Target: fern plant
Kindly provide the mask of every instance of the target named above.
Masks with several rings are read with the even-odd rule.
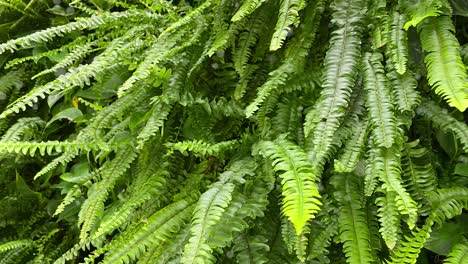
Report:
[[[462,230],[468,215],[468,120],[464,111],[468,108],[467,45],[467,8],[459,1],[433,0],[390,1],[378,0],[260,0],[154,1],[138,0],[116,1],[58,0],[50,1],[0,0],[0,223],[0,263],[255,263],[433,263],[436,258],[446,263],[467,263],[468,234],[460,231],[452,241],[442,240],[450,230]]]

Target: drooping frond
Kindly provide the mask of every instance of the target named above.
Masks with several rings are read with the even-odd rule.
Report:
[[[407,31],[411,26],[415,27],[427,18],[428,20],[432,17],[436,17],[440,15],[445,11],[444,8],[448,8],[449,4],[448,1],[442,0],[420,0],[416,1],[399,1],[404,8],[406,13],[410,20],[405,23],[404,28]]]
[[[336,190],[334,193],[334,198],[338,201],[339,207],[339,216],[338,221],[340,238],[343,243],[343,248],[347,259],[347,263],[373,263],[369,238],[369,230],[365,213],[365,206],[362,202],[360,192],[360,181],[359,176],[352,174],[335,174],[331,180],[332,183]]]
[[[1,54],[8,50],[12,52],[21,48],[29,48],[35,43],[42,43],[50,41],[54,37],[63,35],[70,32],[75,31],[89,29],[94,29],[102,25],[113,23],[119,20],[132,18],[145,17],[155,19],[159,17],[149,12],[143,12],[136,10],[129,10],[129,11],[109,13],[107,12],[87,18],[80,19],[79,21],[73,22],[68,24],[50,28],[45,30],[34,33],[27,36],[11,40],[0,45],[0,54]]]
[[[392,17],[390,43],[390,53],[392,58],[392,62],[398,74],[405,74],[406,70],[408,58],[408,54],[407,33],[403,29],[405,21],[405,16],[397,12],[394,12]]]
[[[364,1],[358,0],[340,0],[334,2],[333,7],[334,11],[333,16],[333,21],[336,28],[332,33],[330,45],[324,60],[324,68],[321,94],[313,109],[306,114],[306,121],[304,129],[306,136],[311,143],[310,155],[310,159],[313,163],[314,169],[323,164],[333,143],[333,136],[337,130],[346,112],[350,99],[353,87],[355,86],[360,55],[360,39],[362,28],[362,21],[365,10],[365,5]]]
[[[234,22],[238,21],[249,15],[255,11],[262,3],[266,1],[267,0],[245,0],[240,7],[236,12],[232,18],[231,20]]]
[[[429,210],[427,200],[428,194],[435,190],[437,185],[435,172],[430,162],[423,162],[428,155],[428,150],[424,148],[418,147],[419,140],[406,143],[403,149],[402,162],[402,177],[405,181],[405,185],[410,192],[412,196],[421,208],[419,210],[422,215]]]
[[[416,90],[417,86],[417,82],[414,75],[410,70],[406,70],[404,74],[399,74],[393,69],[389,69],[387,76],[390,81],[392,94],[396,100],[396,109],[401,112],[409,112],[414,111],[414,109],[420,102],[420,93]]]
[[[214,263],[214,259],[211,255],[212,250],[207,243],[210,228],[217,224],[226,208],[229,204],[232,197],[232,192],[235,186],[234,184],[229,182],[225,183],[221,182],[216,182],[209,190],[202,194],[198,203],[195,209],[192,221],[191,234],[189,241],[185,246],[184,253],[182,257],[182,263],[194,263]]]
[[[452,249],[444,263],[449,264],[456,264],[467,263],[468,261],[468,245],[464,244],[457,244],[452,247]]]
[[[188,220],[193,210],[193,203],[190,199],[178,201],[171,204],[158,211],[146,220],[148,222],[135,230],[131,230],[122,234],[107,247],[111,249],[102,262],[103,264],[124,263],[129,263],[130,260],[134,260],[146,251],[146,247],[149,246],[156,247],[163,242],[169,239],[171,235],[179,230],[182,225]]]
[[[411,236],[406,236],[404,241],[402,241],[398,247],[392,252],[391,257],[391,261],[386,263],[397,264],[415,264],[420,252],[430,233],[432,231],[431,224],[426,223],[422,228],[416,227],[412,232]]]
[[[244,233],[237,238],[234,242],[233,250],[236,256],[237,263],[256,264],[257,263],[261,264],[266,263],[269,261],[266,256],[269,249],[266,238],[259,235],[255,236],[251,236]]]
[[[95,226],[97,220],[97,216],[103,212],[104,208],[104,202],[106,201],[108,194],[114,187],[118,179],[123,175],[135,158],[136,154],[133,148],[130,146],[123,151],[118,153],[116,157],[111,161],[104,164],[99,173],[101,177],[101,180],[95,184],[89,193],[88,198],[83,204],[80,211],[78,223],[81,227],[80,238],[82,241],[87,238]]]
[[[453,133],[456,138],[460,141],[463,147],[464,151],[468,152],[468,127],[466,123],[460,121],[449,115],[447,110],[438,106],[432,101],[425,101],[416,109],[416,113],[421,116],[433,122],[432,124],[443,131]]]
[[[310,227],[311,231],[309,237],[309,241],[307,251],[308,252],[307,261],[318,260],[329,253],[327,249],[331,245],[333,237],[338,233],[339,229],[338,224],[338,220],[334,217],[332,217],[335,208],[331,207],[330,201],[327,201],[327,197],[322,197],[323,204],[324,204],[316,219],[314,219]]]
[[[460,187],[454,187],[448,188],[438,189],[435,193],[431,193],[429,202],[430,201],[432,209],[428,221],[432,221],[436,223],[441,224],[446,220],[462,214],[462,212],[468,208],[468,189]]]
[[[398,195],[394,195],[395,201],[399,212],[407,217],[406,222],[411,230],[415,225],[417,220],[417,205],[404,187],[403,181],[400,174],[401,173],[400,160],[400,151],[398,147],[394,145],[394,146],[388,149],[378,149],[371,161],[373,169],[372,172],[378,175],[379,179],[383,182],[382,188],[387,192],[394,192]]]
[[[263,141],[259,143],[258,148],[261,154],[271,159],[275,171],[281,171],[280,177],[282,178],[283,212],[293,224],[297,235],[301,234],[308,221],[314,217],[314,215],[319,209],[321,202],[317,199],[321,198],[315,182],[316,176],[312,172],[307,163],[307,155],[301,148],[290,142],[279,137],[276,141]]]
[[[299,23],[299,12],[304,8],[306,4],[306,0],[280,0],[280,6],[278,19],[276,24],[275,31],[272,37],[270,48],[271,52],[281,48],[281,47],[290,30],[293,30],[290,28],[293,24],[296,28]]]
[[[368,130],[369,123],[367,119],[359,120],[351,129],[351,137],[345,144],[343,148],[341,156],[337,159],[335,159],[334,164],[335,171],[341,173],[348,172],[352,172],[355,168],[360,158],[363,151],[363,147],[369,128]]]
[[[459,51],[460,44],[454,34],[454,26],[449,16],[442,16],[438,17],[425,19],[422,24],[417,27],[421,38],[422,47],[427,53],[424,60],[428,71],[427,77],[429,83],[436,93],[446,100],[450,106],[454,107],[463,112],[468,106],[468,87],[466,66],[463,63]]]
[[[364,87],[367,93],[366,102],[370,117],[371,127],[371,131],[377,146],[389,148],[391,147],[397,134],[395,117],[393,111],[392,98],[383,67],[380,61],[383,57],[379,54],[374,54],[366,53],[363,59],[364,75],[363,81]]]
[[[259,108],[262,103],[270,97],[274,90],[284,86],[288,79],[295,75],[296,71],[302,71],[309,48],[313,45],[317,29],[322,13],[324,10],[323,5],[323,1],[317,1],[312,5],[308,5],[304,11],[307,15],[305,20],[303,29],[291,41],[291,43],[286,51],[287,57],[277,68],[269,73],[269,77],[265,83],[258,88],[257,95],[254,101],[245,108],[245,113],[247,117],[251,117]]]
[[[399,239],[400,227],[400,218],[398,212],[398,208],[395,200],[396,200],[397,193],[390,191],[382,191],[382,196],[376,198],[376,204],[378,207],[378,214],[380,225],[381,226],[379,230],[386,244],[389,249],[393,249],[397,243]]]

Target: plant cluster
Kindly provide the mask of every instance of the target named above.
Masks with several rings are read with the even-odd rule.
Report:
[[[201,1],[129,0],[0,0],[0,263],[184,263],[280,263],[468,263],[468,233],[466,229],[468,202],[468,127],[463,113],[468,106],[468,8],[466,1],[430,0],[389,1],[379,0],[209,0]]]

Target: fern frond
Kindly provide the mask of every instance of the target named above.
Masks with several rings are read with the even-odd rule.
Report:
[[[6,116],[26,110],[27,105],[31,107],[41,98],[44,99],[47,95],[53,92],[58,93],[76,86],[82,87],[90,84],[91,79],[114,64],[118,54],[124,50],[132,50],[133,41],[125,42],[136,35],[142,29],[139,27],[129,31],[123,36],[113,41],[106,50],[95,58],[91,64],[81,65],[72,68],[65,74],[60,76],[55,80],[38,87],[33,88],[30,92],[18,99],[4,111],[0,114],[0,118],[5,118]]]
[[[130,146],[118,152],[115,158],[111,161],[106,163],[101,167],[100,172],[102,180],[94,184],[94,188],[91,190],[89,195],[83,204],[79,213],[78,223],[81,227],[80,238],[83,242],[88,236],[88,232],[91,232],[96,224],[97,218],[104,210],[104,202],[106,201],[108,194],[113,188],[117,181],[126,171],[135,158],[136,154],[133,148]]]
[[[240,235],[237,239],[234,240],[234,244],[232,250],[236,255],[237,263],[255,264],[260,263],[258,264],[268,263],[269,259],[265,256],[269,250],[269,246],[267,244],[267,239],[264,237],[259,235],[253,236],[249,235],[245,233]]]
[[[421,116],[427,119],[432,121],[433,125],[445,132],[451,132],[461,143],[465,152],[468,152],[468,125],[465,123],[456,119],[450,115],[446,109],[442,108],[437,105],[432,101],[425,101],[416,109],[416,113]]]
[[[187,224],[186,226],[182,228],[177,235],[169,240],[167,240],[157,247],[153,246],[144,254],[142,256],[137,263],[140,264],[167,263],[171,261],[175,263],[180,263],[180,259],[182,255],[184,247],[190,237],[190,229],[191,225]]]
[[[462,112],[468,107],[468,87],[466,66],[463,63],[459,51],[460,44],[454,34],[454,26],[449,16],[441,16],[434,18],[428,18],[424,20],[422,24],[418,26],[422,47],[427,53],[424,60],[426,64],[428,72],[428,82],[438,95],[447,101],[449,105],[456,108]]]
[[[28,140],[34,133],[38,132],[39,129],[44,127],[46,123],[38,117],[33,117],[29,118],[21,118],[6,131],[1,138],[0,142],[15,142],[23,140]]]
[[[163,126],[165,120],[169,114],[172,107],[171,105],[167,104],[161,100],[155,100],[149,116],[144,127],[141,131],[137,137],[138,141],[137,144],[137,148],[142,148],[145,142],[155,135]]]
[[[35,43],[44,43],[49,41],[56,36],[62,36],[73,31],[98,28],[101,25],[114,23],[116,21],[129,18],[145,16],[154,19],[159,17],[149,12],[134,10],[128,10],[130,11],[107,13],[107,12],[87,18],[83,18],[78,21],[63,25],[50,28],[37,32],[31,34],[27,36],[16,39],[10,40],[6,43],[0,44],[0,54],[1,54],[8,50],[12,52],[22,48],[29,48]]]
[[[15,141],[11,142],[0,142],[0,151],[3,151],[11,153],[15,153],[34,156],[38,150],[41,156],[47,155],[51,155],[56,153],[65,152],[77,152],[81,150],[88,151],[96,149],[95,145],[91,143],[78,142],[56,141],[34,142],[18,142]]]
[[[410,70],[406,70],[404,74],[401,75],[397,73],[392,69],[390,69],[387,74],[392,86],[392,91],[393,95],[396,100],[396,107],[398,111],[403,112],[410,112],[414,110],[416,106],[420,103],[420,93],[416,90],[417,84],[414,74]]]
[[[318,1],[313,5],[308,5],[304,12],[307,14],[304,23],[304,30],[303,30],[291,40],[291,43],[286,51],[287,57],[277,68],[269,73],[269,77],[267,81],[257,89],[257,95],[254,101],[246,107],[245,113],[247,117],[251,117],[259,108],[262,103],[272,97],[276,90],[279,90],[284,87],[286,82],[294,76],[297,71],[303,71],[305,60],[309,50],[315,39],[315,36],[322,13],[324,10],[323,5],[323,1]]]
[[[125,223],[136,210],[138,207],[142,206],[145,202],[158,196],[164,194],[164,189],[167,185],[166,178],[169,173],[166,168],[169,165],[165,162],[163,162],[160,169],[154,173],[148,172],[139,172],[143,175],[139,177],[145,177],[144,181],[139,186],[135,187],[137,192],[126,201],[111,215],[102,221],[99,228],[93,236],[97,238],[112,231]],[[147,163],[150,160],[144,159]],[[140,167],[144,165],[139,164]]]
[[[12,250],[17,248],[30,247],[34,245],[34,242],[30,240],[13,240],[15,241],[11,241],[4,243],[0,244],[0,253],[3,252]]]
[[[456,264],[467,263],[468,261],[468,245],[464,244],[457,244],[452,247],[452,248],[447,258],[444,262],[444,263],[449,264]]]
[[[409,21],[405,23],[404,28],[407,31],[411,26],[415,27],[423,21],[430,19],[432,17],[437,17],[443,13],[443,8],[448,8],[448,1],[440,0],[422,0],[417,3],[400,1],[405,10],[405,14],[406,13],[410,19]]]
[[[294,98],[285,98],[279,105],[275,115],[272,120],[272,129],[275,133],[275,137],[282,134],[287,134],[289,139],[293,142],[298,142],[299,144],[303,142],[302,119],[302,115],[300,106],[298,100]]]
[[[57,216],[58,215],[64,211],[66,207],[75,201],[77,197],[81,196],[81,191],[80,186],[76,185],[69,190],[63,200],[59,205],[55,211],[53,215],[53,216]]]
[[[68,163],[79,154],[79,151],[66,151],[63,153],[48,164],[41,168],[41,170],[35,174],[34,179],[36,179],[48,173],[54,169],[59,165],[64,165]]]
[[[352,174],[335,174],[331,180],[336,190],[334,193],[334,197],[340,205],[339,210],[340,211],[338,221],[340,238],[343,243],[343,250],[346,256],[348,263],[373,263],[369,238],[370,236],[366,217],[360,193],[361,192],[359,176]]]
[[[307,163],[307,155],[301,148],[292,143],[279,137],[276,141],[263,141],[258,144],[258,148],[261,154],[271,159],[275,171],[282,171],[281,175],[283,188],[282,190],[283,198],[283,212],[293,224],[297,235],[302,234],[304,228],[309,220],[313,218],[315,214],[319,209],[321,202],[317,199],[321,198],[315,182],[316,176],[312,172]]]
[[[0,96],[5,96],[9,95],[14,88],[17,87],[21,86],[21,82],[23,81],[26,76],[25,71],[21,69],[17,70],[10,71],[0,77],[0,92],[4,95],[0,94]]]
[[[266,21],[268,14],[265,12],[259,12],[257,13],[249,19],[245,26],[246,30],[239,35],[238,40],[238,44],[234,52],[234,66],[237,72],[242,76],[245,72],[245,68],[252,54],[252,48],[256,43],[261,33],[261,30],[264,30],[264,25]],[[246,4],[247,1],[243,3]]]
[[[375,172],[383,183],[382,188],[387,192],[396,192],[395,200],[398,210],[402,214],[407,216],[407,224],[411,230],[415,225],[417,220],[417,205],[403,186],[403,181],[400,174],[401,170],[400,165],[400,151],[395,145],[389,149],[379,149],[374,158],[371,162],[374,163]]]
[[[334,167],[335,171],[340,173],[345,172],[352,172],[355,168],[360,158],[365,140],[367,136],[369,123],[367,119],[356,122],[351,129],[351,138],[346,142],[341,155],[339,159],[335,159],[334,163]]]
[[[372,126],[371,131],[377,146],[389,148],[391,147],[397,134],[396,124],[390,92],[381,62],[382,56],[379,54],[374,54],[366,53],[363,59],[364,73],[363,84],[364,82],[364,88],[367,92],[366,103],[369,113]]]
[[[217,182],[207,191],[201,195],[198,205],[196,206],[192,222],[191,233],[191,237],[185,247],[184,253],[182,257],[182,263],[214,263],[214,258],[211,254],[212,250],[207,243],[208,238],[207,234],[209,234],[212,227],[221,220],[222,215],[232,199],[232,193],[235,186],[233,183],[227,183]]]
[[[351,96],[352,90],[355,85],[358,71],[358,63],[360,56],[360,49],[363,13],[366,10],[364,1],[358,0],[340,0],[333,3],[333,22],[336,28],[332,33],[330,41],[330,46],[325,56],[322,89],[319,98],[315,104],[314,109],[307,112],[305,119],[304,129],[306,136],[311,143],[310,155],[310,159],[313,163],[314,168],[319,165],[323,165],[332,146],[333,136],[339,127],[346,112]]]
[[[61,68],[65,69],[76,63],[80,61],[86,56],[90,53],[91,53],[97,50],[93,47],[95,47],[97,43],[97,41],[94,41],[86,43],[82,46],[79,46],[74,49],[61,61],[52,67],[52,68],[44,70],[37,74],[32,77],[32,79],[34,79],[49,73],[52,73]]]
[[[390,51],[392,62],[397,73],[403,75],[406,71],[407,64],[408,58],[408,48],[407,39],[408,39],[406,31],[404,31],[404,25],[406,20],[404,15],[397,12],[393,12],[390,35]]]
[[[293,29],[289,27],[293,25],[296,26],[299,24],[299,12],[304,8],[306,4],[306,0],[280,0],[280,6],[278,18],[275,28],[275,32],[273,34],[270,46],[270,51],[274,51],[280,48],[287,36],[289,31]]]
[[[380,225],[381,226],[379,230],[384,241],[389,249],[393,249],[399,240],[400,226],[400,218],[398,214],[398,209],[397,205],[395,201],[396,199],[397,193],[390,191],[382,191],[383,195],[377,198],[376,198],[375,202],[378,207],[378,214]]]
[[[460,187],[453,187],[451,188],[447,188],[439,189],[434,193],[430,195],[429,199],[432,209],[428,222],[432,221],[439,224],[443,224],[444,221],[450,219],[454,217],[462,214],[462,212],[468,208],[468,189]]]
[[[231,21],[235,22],[238,21],[251,14],[257,9],[258,9],[261,4],[267,0],[245,0],[240,7],[236,12],[231,19]]]
[[[402,175],[406,186],[420,207],[420,214],[426,214],[429,209],[428,207],[427,200],[428,194],[435,190],[437,184],[435,172],[430,162],[421,162],[427,156],[428,150],[424,148],[417,148],[419,140],[406,143],[403,149],[402,164]]]
[[[392,252],[391,257],[391,262],[386,263],[399,264],[412,264],[416,263],[418,257],[422,247],[429,237],[432,229],[430,223],[426,223],[422,228],[416,227],[412,232],[412,236],[406,236],[404,241]]]
[[[191,152],[196,156],[202,157],[205,156],[212,156],[231,149],[233,148],[233,146],[239,143],[237,140],[226,141],[213,144],[208,143],[200,140],[196,140],[192,141],[185,141],[174,143],[168,143],[165,145],[173,151],[178,151],[183,154],[187,155],[187,151]]]
[[[107,246],[110,250],[102,262],[104,264],[127,263],[138,258],[146,251],[146,247],[149,246],[156,247],[163,242],[169,239],[171,235],[178,231],[183,224],[189,219],[193,209],[193,203],[190,199],[177,201],[171,204],[158,211],[147,219],[147,223],[134,230],[128,230],[122,234]]]

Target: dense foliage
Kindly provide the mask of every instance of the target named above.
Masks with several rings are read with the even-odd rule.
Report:
[[[204,1],[126,0],[0,0],[0,263],[346,263],[468,263],[468,161],[468,129],[463,112],[468,106],[468,5],[466,1],[428,0],[395,1],[371,0],[208,0]]]

